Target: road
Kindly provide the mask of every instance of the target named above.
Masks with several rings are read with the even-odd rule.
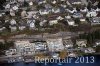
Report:
[[[79,36],[78,33],[68,32],[59,32],[55,34],[43,33],[45,34],[35,35],[28,35],[22,34],[24,35],[19,35],[13,36],[6,40],[10,41],[23,40],[31,40],[29,41],[34,40],[45,40],[49,38],[60,38],[73,37]]]

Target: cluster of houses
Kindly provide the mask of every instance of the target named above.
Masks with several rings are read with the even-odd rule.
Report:
[[[41,41],[30,41],[26,40],[28,41],[21,40],[23,41],[19,40],[14,42],[14,48],[12,48],[8,50],[6,50],[5,55],[9,57],[12,57],[13,55],[28,56],[32,55],[33,56],[37,54],[41,54],[39,53],[44,54],[46,53],[50,55],[52,54],[52,57],[55,57],[53,56],[57,57],[58,56],[59,56],[59,52],[66,51],[67,54],[65,55],[68,56],[73,57],[79,55],[75,52],[78,51],[80,51],[84,53],[95,53],[96,52],[94,48],[92,47],[88,47],[88,45],[87,40],[83,39],[77,39],[75,43],[70,39],[68,38],[63,38],[65,39],[59,38],[50,38],[48,39],[44,40],[46,41],[39,40]],[[57,56],[54,56],[56,55],[54,54],[58,55]],[[100,46],[100,41],[99,44]]]
[[[70,26],[78,26],[75,21],[75,19],[79,19],[80,23],[82,22],[83,23],[88,22],[86,23],[90,22],[92,26],[93,25],[100,24],[100,20],[99,19],[100,17],[97,15],[100,13],[100,9],[96,6],[92,6],[91,9],[88,9],[86,5],[88,5],[86,4],[88,3],[83,0],[59,0],[61,1],[57,0],[7,0],[7,3],[4,5],[6,13],[7,12],[9,12],[9,14],[7,14],[4,12],[0,13],[0,18],[3,17],[8,16],[9,18],[10,19],[5,19],[5,22],[3,22],[4,23],[8,23],[9,27],[11,30],[12,31],[23,30],[28,27],[30,28],[28,29],[35,29],[36,27],[36,22],[39,21],[39,26],[44,26],[47,22],[51,27],[51,25],[58,24],[60,20],[61,21],[63,20]],[[1,32],[3,30],[7,28],[5,26],[1,26],[0,29]],[[28,5],[29,6],[25,6],[26,2]],[[88,18],[89,18],[89,21],[85,20]],[[78,9],[77,6],[80,6]],[[2,23],[2,20],[1,22]]]

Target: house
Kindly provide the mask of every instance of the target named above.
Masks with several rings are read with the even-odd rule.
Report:
[[[66,9],[69,13],[73,14],[73,13],[77,12],[76,8],[70,7],[67,9]]]
[[[96,7],[98,8],[94,11],[99,12],[100,12],[100,8]]]
[[[81,0],[69,0],[67,1],[71,4],[77,4],[75,5],[79,4],[82,4]]]
[[[15,0],[7,0],[7,2],[14,3],[17,1]]]
[[[88,4],[87,0],[81,0],[82,4],[87,6]]]
[[[68,25],[73,26],[75,25],[75,21],[74,21],[71,19],[67,19],[67,21]]]
[[[11,33],[12,32],[17,30],[17,26],[15,25],[10,25],[9,28],[11,29]]]
[[[21,21],[18,25],[19,30],[24,30],[26,27],[26,23],[22,22]]]
[[[19,7],[17,6],[15,6],[11,8],[15,11],[18,11]]]
[[[45,4],[44,7],[47,9],[51,9],[52,7],[53,6],[49,4]]]
[[[95,11],[88,11],[86,15],[86,17],[96,17],[97,16],[97,12]]]
[[[15,19],[13,19],[10,21],[10,25],[16,25],[17,23]]]
[[[18,53],[20,54],[18,55],[33,55],[35,53],[35,49],[34,48],[35,44],[28,41],[15,41],[15,48],[16,48]]]
[[[54,59],[58,59],[59,57],[59,53],[51,53],[51,57]]]
[[[66,49],[71,48],[73,47],[73,43],[71,39],[63,39],[63,43]]]
[[[38,52],[39,53],[47,51],[47,46],[46,42],[42,42],[38,41],[33,43],[35,43],[35,48],[36,54]]]
[[[5,7],[5,9],[10,9],[11,6],[9,5],[11,4],[7,4]]]
[[[49,51],[54,52],[56,52],[64,50],[64,46],[63,43],[62,38],[58,38],[54,39],[50,38],[52,39],[48,39],[46,40],[49,50]]]
[[[52,13],[60,13],[60,9],[58,8],[52,8]]]
[[[76,53],[72,52],[70,53],[68,53],[68,57],[76,57],[78,55]]]
[[[41,27],[42,26],[47,22],[47,21],[48,20],[44,20],[39,23]]]
[[[34,18],[32,17],[39,12],[36,11],[28,11],[27,13],[27,17],[25,18]]]
[[[27,20],[27,23],[30,29],[34,29],[35,27],[35,20]]]
[[[15,11],[11,9],[10,10],[10,14],[12,17],[15,16]]]
[[[68,15],[64,17],[67,19],[71,19],[71,17],[72,16]]]
[[[87,47],[87,40],[83,39],[77,39],[76,41],[76,45],[79,47]]]
[[[86,20],[86,18],[82,17],[81,19],[80,17],[80,22],[85,22]]]
[[[0,26],[0,32],[1,32],[5,29],[7,28],[3,27]]]
[[[81,24],[85,24],[88,23],[85,17],[84,17],[80,18],[80,20]]]
[[[48,2],[45,0],[36,0],[36,1],[38,4],[39,5],[40,5]]]
[[[83,17],[83,14],[79,13],[73,13],[73,18],[79,18]]]
[[[68,6],[65,4],[61,4],[61,7],[66,8]]]
[[[84,53],[95,53],[95,50],[93,48],[89,47],[90,48],[86,48],[84,51]]]
[[[99,40],[94,43],[94,47],[100,46],[100,40]]]
[[[30,3],[29,1],[29,5],[32,6],[33,4],[32,0]]]
[[[16,55],[17,54],[17,50],[15,49],[10,49],[5,51],[5,55],[8,56]]]
[[[22,3],[26,0],[17,0],[18,2]]]
[[[96,25],[100,24],[100,17],[92,17],[94,18],[90,18],[91,25]]]
[[[49,26],[50,25],[58,24],[58,20],[50,20],[49,22]]]
[[[21,13],[21,17],[26,17],[27,15],[27,13],[24,9]]]
[[[51,2],[53,3],[51,4],[56,4],[58,2],[55,0]]]
[[[71,3],[68,1],[66,1],[67,5],[71,6]]]
[[[40,15],[44,15],[49,14],[50,11],[46,9],[42,9],[40,10],[39,11]]]
[[[59,20],[63,20],[64,18],[60,16],[59,16],[55,19]]]
[[[83,13],[87,13],[88,11],[87,7],[84,7],[79,10]]]

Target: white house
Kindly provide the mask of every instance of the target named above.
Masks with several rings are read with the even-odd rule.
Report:
[[[28,20],[27,23],[29,25],[30,29],[34,29],[35,27],[35,20]]]
[[[2,31],[7,28],[3,27],[0,27],[0,31]]]
[[[99,12],[100,12],[100,8],[96,7],[98,8],[94,11]]]
[[[73,16],[75,18],[79,18],[83,17],[83,14],[79,13],[74,13]]]
[[[82,4],[81,0],[69,0],[67,1],[71,4],[77,4],[75,5],[79,4]]]
[[[8,56],[16,55],[17,54],[17,50],[15,49],[10,49],[6,51],[5,50],[5,55]]]
[[[80,18],[81,23],[82,22],[85,22],[87,20],[84,18]]]
[[[79,39],[77,40],[76,41],[76,45],[78,45],[80,47],[86,47],[87,45],[87,40],[83,39]]]
[[[59,16],[55,19],[59,20],[63,20],[64,18],[60,16]]]
[[[95,50],[93,48],[89,47],[90,48],[87,48],[83,51],[86,53],[95,53]]]
[[[15,16],[15,11],[11,9],[10,10],[10,14],[11,16]]]
[[[50,25],[58,24],[58,20],[50,20],[49,22],[49,26]]]
[[[86,6],[84,9],[80,9],[81,12],[86,13],[88,12],[88,10]]]
[[[47,50],[47,46],[46,42],[35,42],[35,51],[40,53],[40,52],[44,51],[43,52]]]
[[[17,23],[15,19],[12,19],[10,22],[11,25],[16,25]]]
[[[96,17],[97,16],[97,12],[95,11],[88,11],[86,15],[86,17]]]
[[[15,11],[19,9],[18,6],[16,6],[12,7],[13,11],[14,9]]]
[[[67,21],[68,25],[73,26],[75,25],[75,21],[71,20],[73,19],[68,19]]]
[[[27,16],[27,12],[25,10],[21,12],[21,17],[26,17]]]
[[[23,30],[27,27],[23,25],[24,26],[19,26],[19,30]]]
[[[15,25],[10,25],[9,28],[11,29],[11,33],[12,32],[17,30],[17,26]]]
[[[41,27],[42,26],[47,22],[47,21],[48,20],[44,20],[39,23]]]
[[[100,24],[100,17],[94,17],[90,19],[91,23],[91,25],[96,25]]]
[[[56,4],[58,2],[55,0],[51,2],[53,3],[51,4]]]
[[[60,11],[60,9],[58,8],[52,8],[52,12],[55,13],[59,13]]]
[[[71,19],[71,17],[72,16],[68,15],[64,17],[67,19]]]
[[[45,40],[47,41],[48,48],[49,46],[49,51],[56,52],[56,51],[60,51],[64,50],[64,46],[62,42],[62,38],[57,38],[59,39],[55,38],[57,39],[49,39]]]
[[[7,4],[5,7],[5,9],[10,9],[11,6],[9,5],[11,4]]]
[[[29,5],[32,6],[33,4],[32,0],[30,3],[29,1]]]
[[[71,48],[73,47],[73,43],[71,39],[63,39],[63,42],[66,49]]]
[[[76,12],[77,12],[76,8],[72,8],[74,9],[69,10],[71,9],[67,9],[68,12],[72,14]]]
[[[49,11],[45,9],[43,10],[39,10],[39,12],[42,16],[43,15],[49,14]]]
[[[15,41],[15,46],[19,54],[26,55],[33,55],[35,51],[34,46],[36,44],[32,43],[28,42],[30,41]]]

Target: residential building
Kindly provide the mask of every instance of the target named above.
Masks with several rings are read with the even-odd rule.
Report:
[[[17,23],[15,19],[13,19],[10,21],[10,25],[16,25]]]
[[[73,26],[75,25],[75,21],[71,19],[68,19],[67,21],[68,25]]]
[[[28,22],[27,23],[30,29],[35,29],[35,20],[34,19],[30,19],[26,21]]]
[[[49,26],[50,25],[58,24],[58,20],[50,20],[49,22]]]
[[[100,17],[92,17],[94,18],[90,18],[91,25],[96,25],[100,24]]]
[[[83,39],[77,39],[76,41],[76,45],[79,47],[87,47],[87,40]]]
[[[47,51],[47,43],[44,41],[38,41],[34,42],[35,44],[35,49],[36,53],[39,53]]]
[[[90,48],[87,48],[83,51],[86,53],[95,53],[95,50],[93,48],[89,47]]]
[[[5,51],[5,55],[8,56],[16,55],[17,54],[17,50],[15,49],[10,49]]]
[[[64,46],[63,43],[62,38],[57,38],[55,39],[49,39],[45,40],[47,41],[47,46],[48,44],[49,51],[54,52],[56,52],[64,50]]]
[[[97,12],[95,11],[88,11],[86,15],[86,17],[96,17],[97,16]]]
[[[12,30],[10,31],[13,32],[17,30],[17,26],[15,25],[11,25],[8,27]]]
[[[35,51],[34,47],[35,45],[35,44],[28,41],[15,41],[15,46],[17,50],[18,53],[22,55],[34,55]]]
[[[71,39],[63,39],[63,43],[66,49],[71,48],[73,47],[73,43]]]
[[[75,18],[79,18],[83,17],[83,14],[79,13],[74,13],[73,16]]]

